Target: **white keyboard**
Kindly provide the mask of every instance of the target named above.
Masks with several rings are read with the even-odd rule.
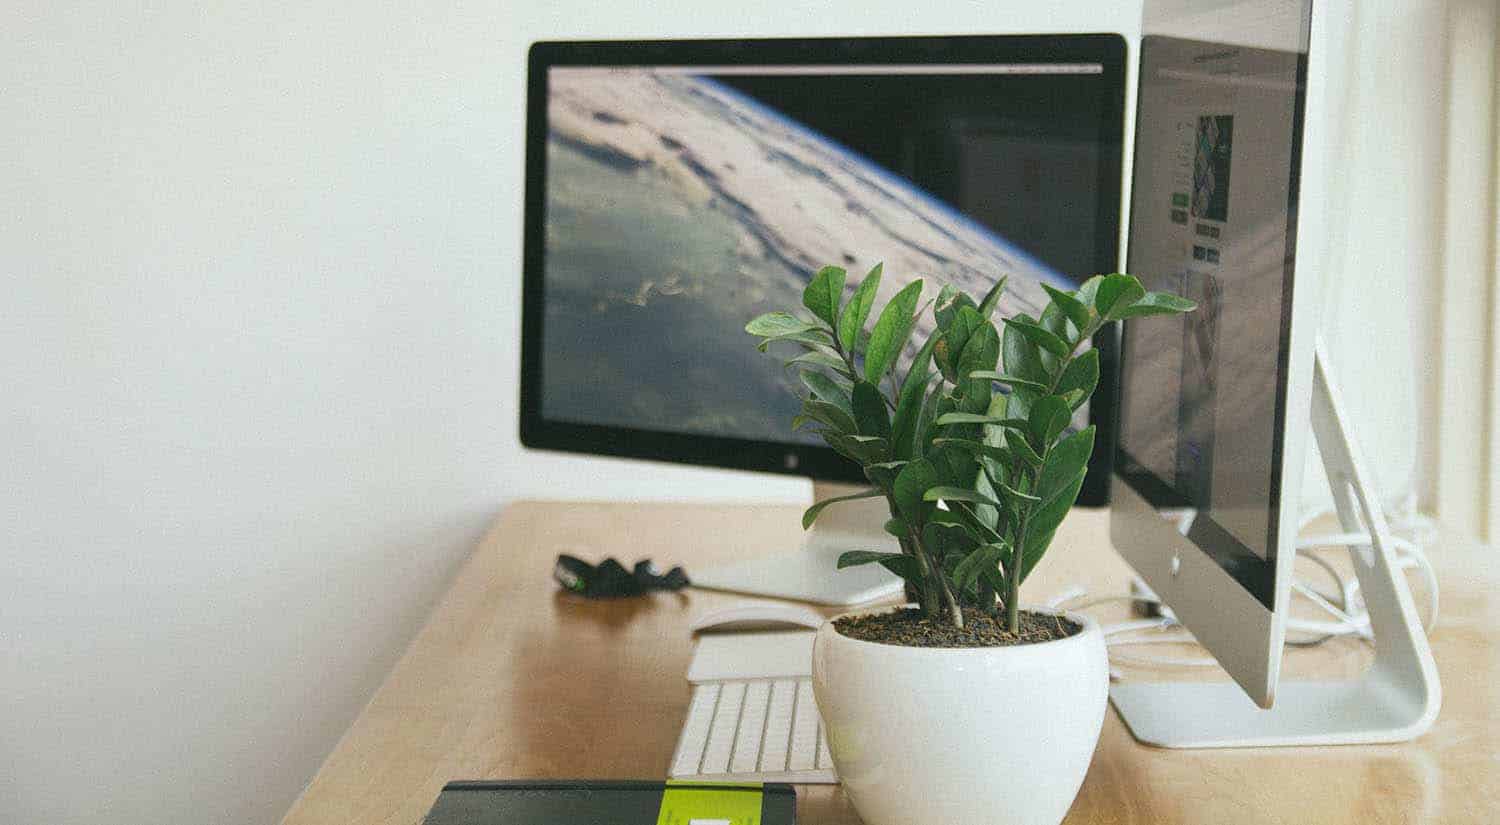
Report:
[[[837,783],[815,702],[810,677],[812,632],[784,632],[705,635],[700,640],[687,676],[694,687],[692,698],[670,771],[672,778],[726,781],[810,783]]]

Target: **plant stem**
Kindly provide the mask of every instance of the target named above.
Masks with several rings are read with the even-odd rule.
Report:
[[[853,355],[852,351],[846,353],[839,342],[837,330],[835,328],[832,332],[832,341],[834,350],[844,361],[848,367],[851,375],[857,377],[858,374],[854,366]]]
[[[930,561],[917,540],[911,539],[912,554],[916,558],[923,589],[919,603],[925,615],[932,619],[938,616],[940,599],[933,586],[934,578]]]
[[[909,527],[910,536],[917,553],[919,566],[924,580],[930,591],[933,581],[937,583],[937,598],[941,599],[943,608],[949,612],[953,625],[957,629],[964,629],[964,622],[961,608],[946,578],[927,552],[915,530]],[[935,613],[925,605],[923,610],[931,616]]]
[[[939,573],[938,577],[941,587],[941,594],[946,606],[950,613],[953,626],[961,631],[965,626],[961,608],[945,576]]]
[[[1030,514],[1029,506],[1022,516],[1018,527],[1009,575],[1007,579],[1008,591],[1005,598],[1007,630],[1014,634],[1019,633],[1019,591],[1022,575],[1022,566],[1024,559],[1025,537]]]

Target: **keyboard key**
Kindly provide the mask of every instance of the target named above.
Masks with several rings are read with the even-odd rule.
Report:
[[[772,683],[759,768],[760,772],[780,772],[786,770],[788,749],[792,727],[796,688],[796,680],[779,680]]]
[[[678,752],[671,771],[674,776],[692,775],[698,772],[720,688],[716,683],[695,686],[678,748]]]
[[[819,719],[810,681],[798,681],[790,750],[788,757],[788,771],[803,771],[815,769],[817,738]]]
[[[722,684],[707,743],[704,752],[700,773],[707,775],[727,773],[732,748],[745,693],[746,683],[731,683]]]
[[[732,773],[751,773],[757,769],[761,750],[771,683],[757,680],[747,685],[730,768]]]

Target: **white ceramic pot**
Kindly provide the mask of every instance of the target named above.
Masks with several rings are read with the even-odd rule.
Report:
[[[1063,819],[1078,792],[1097,744],[1108,697],[1108,660],[1102,632],[1094,620],[1083,614],[1061,613],[1085,629],[1066,639],[1011,647],[947,649],[898,646],[852,639],[837,632],[830,621],[814,637],[813,686],[835,766],[847,794],[866,825],[1055,825]]]

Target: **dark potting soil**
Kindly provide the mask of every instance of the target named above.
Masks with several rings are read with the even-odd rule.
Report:
[[[847,637],[865,641],[912,647],[949,648],[992,647],[1039,643],[1069,637],[1081,631],[1083,626],[1061,616],[1023,611],[1019,614],[1019,633],[1012,634],[1005,627],[1005,615],[991,617],[974,608],[963,608],[964,627],[958,630],[944,617],[930,619],[919,609],[903,608],[895,611],[870,615],[838,618],[834,623],[836,630]]]

